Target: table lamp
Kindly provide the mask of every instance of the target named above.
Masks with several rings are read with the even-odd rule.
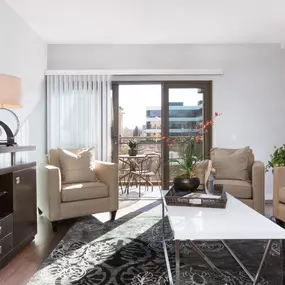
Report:
[[[17,144],[15,142],[15,137],[19,130],[20,126],[20,122],[17,116],[10,108],[21,108],[21,82],[20,78],[13,76],[4,74],[0,74],[0,111],[4,110],[12,114],[17,123],[16,129],[13,134],[11,128],[7,124],[7,122],[2,121],[1,114],[0,115],[0,128],[3,128],[7,136],[7,141],[0,141],[0,145],[12,146]]]

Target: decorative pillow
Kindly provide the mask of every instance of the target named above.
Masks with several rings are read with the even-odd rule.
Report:
[[[203,184],[204,186],[205,180],[205,174],[208,164],[209,160],[202,160],[204,161],[199,161],[194,165],[193,170],[196,176],[199,178],[201,186]]]
[[[244,148],[233,151],[230,151],[226,149],[220,149],[218,148],[214,150],[214,156],[212,156],[213,162],[213,166],[216,170],[215,175],[215,179],[232,180],[237,180],[248,181],[249,179],[248,165],[249,155],[249,147]]]
[[[59,157],[62,179],[63,183],[91,182],[98,181],[98,179],[95,174],[94,165],[94,159],[91,150],[93,148],[87,149],[79,149],[73,153],[69,150],[58,148]]]
[[[210,159],[213,161],[215,161],[215,154],[216,150],[220,152],[223,152],[225,156],[227,156],[234,153],[239,149],[221,148],[212,148],[210,154]],[[248,167],[249,179],[251,180],[252,173],[252,169],[255,159],[252,149],[248,146],[246,147],[248,150]]]

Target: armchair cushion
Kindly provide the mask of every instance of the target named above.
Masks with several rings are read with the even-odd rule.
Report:
[[[215,180],[215,184],[223,184],[224,190],[235,197],[239,199],[248,199],[252,198],[252,187],[251,183],[247,181],[235,180]]]
[[[95,174],[94,167],[94,159],[90,149],[85,149],[74,152],[59,148],[58,147],[60,166],[63,184],[64,183],[92,182],[98,180]]]
[[[279,201],[282,201],[280,202],[285,203],[285,187],[280,187],[279,190]]]
[[[109,196],[109,193],[108,186],[103,183],[99,182],[85,182],[85,183],[63,184],[62,187],[62,201],[65,202],[77,201],[107,197]]]
[[[216,179],[232,180],[236,180],[249,181],[249,164],[251,168],[253,163],[250,154],[250,147],[244,147],[246,148],[236,149],[237,150],[231,149],[227,149],[217,148],[212,151],[211,158],[213,162],[213,167],[216,169],[215,176]]]

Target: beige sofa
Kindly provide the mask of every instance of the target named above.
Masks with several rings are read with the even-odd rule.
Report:
[[[265,175],[265,168],[263,163],[259,161],[255,161],[253,151],[248,147],[241,149],[236,149],[216,148],[211,151],[211,158],[214,168],[216,168],[216,173],[218,177],[215,177],[215,184],[223,184],[225,191],[232,195],[258,212],[264,215],[265,193],[264,185]],[[247,166],[246,164],[243,170],[241,164],[247,161]],[[242,159],[246,157],[246,161]],[[219,168],[223,167],[223,169]]]
[[[285,167],[275,167],[274,170],[273,191],[273,214],[275,218],[277,223],[284,226],[285,218]]]
[[[59,156],[58,150],[54,149],[49,151],[47,163],[39,164],[38,167],[38,181],[37,194],[39,214],[43,213],[52,223],[53,229],[56,230],[56,221],[76,217],[103,212],[111,212],[111,219],[115,219],[116,212],[118,208],[118,168],[117,164],[98,161],[95,161],[95,173],[99,180],[94,182],[83,182],[66,184],[62,183],[62,179]]]

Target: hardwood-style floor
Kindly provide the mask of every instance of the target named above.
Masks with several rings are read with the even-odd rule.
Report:
[[[53,232],[50,222],[43,216],[38,216],[38,233],[34,241],[30,244],[20,253],[4,268],[0,272],[0,285],[25,285],[34,274],[43,261],[44,261],[66,233],[76,220],[74,219],[67,220],[61,222],[58,226],[58,232]]]
[[[70,228],[74,223],[77,219],[72,219],[63,221],[59,223],[57,232],[53,232],[49,221],[43,216],[38,216],[38,233],[34,241],[28,246],[19,254],[4,268],[0,272],[0,285],[26,285],[29,280],[34,274],[43,261],[44,261],[55,247]],[[130,211],[134,210],[132,204],[131,204],[118,211],[119,216],[123,215]],[[272,203],[267,203],[265,208],[266,214],[272,217]]]

